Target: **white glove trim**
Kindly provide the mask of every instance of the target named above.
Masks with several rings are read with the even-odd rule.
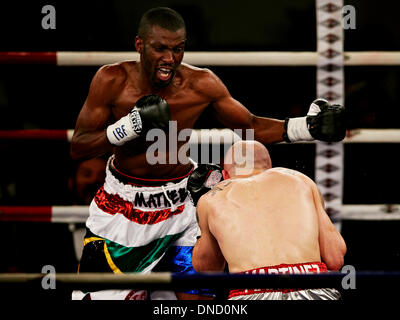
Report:
[[[318,114],[320,112],[321,112],[320,106],[313,102],[314,103],[311,103],[310,107],[307,114],[309,116],[314,116]]]
[[[305,115],[304,117],[290,118],[287,124],[287,135],[288,137],[291,142],[300,141],[311,141],[315,139],[311,136],[311,135],[308,129],[306,118],[307,118]]]
[[[106,134],[108,139],[110,143],[117,146],[121,146],[127,142],[134,139],[140,135],[134,129],[131,117],[132,117],[131,112],[117,121],[113,124],[109,125],[106,130]],[[139,118],[138,119],[140,122],[140,116],[137,114]]]

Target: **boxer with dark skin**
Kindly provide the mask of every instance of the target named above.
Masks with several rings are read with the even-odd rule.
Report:
[[[130,61],[115,64],[102,67],[96,74],[92,82],[88,96],[78,118],[71,145],[71,154],[74,159],[92,157],[113,151],[115,155],[116,165],[125,172],[134,176],[153,177],[174,177],[182,175],[188,172],[191,164],[173,164],[151,165],[146,161],[145,154],[148,144],[143,140],[135,140],[119,148],[113,148],[106,136],[105,131],[106,126],[129,113],[137,100],[147,94],[158,94],[168,102],[173,120],[177,121],[178,129],[193,128],[196,121],[207,107],[212,107],[215,112],[215,116],[228,128],[254,129],[256,139],[268,144],[281,141],[284,130],[284,121],[280,120],[258,117],[249,112],[241,103],[234,99],[220,79],[210,70],[197,68],[181,62],[183,58],[186,35],[185,28],[174,31],[167,30],[158,26],[153,26],[150,32],[144,38],[136,37],[135,46],[141,57],[140,62]],[[168,76],[163,75],[159,68],[167,68],[169,72]],[[178,148],[188,141],[189,136],[185,142],[178,142]]]
[[[91,158],[109,152],[115,152],[115,164],[125,172],[134,176],[153,177],[176,177],[188,172],[191,164],[173,163],[158,165],[150,165],[146,160],[145,153],[149,144],[142,139],[136,139],[116,149],[107,138],[105,128],[129,113],[138,99],[149,94],[157,94],[168,102],[172,120],[177,121],[178,131],[193,127],[196,121],[207,107],[212,108],[217,119],[229,129],[254,129],[254,139],[266,144],[282,142],[285,131],[284,120],[261,117],[254,115],[243,105],[232,97],[224,84],[212,71],[182,63],[186,39],[186,30],[184,26],[175,30],[168,29],[159,25],[146,26],[135,39],[135,47],[140,56],[140,61],[127,61],[101,67],[93,78],[87,98],[78,117],[71,145],[71,155],[73,159]],[[178,141],[178,149],[189,140],[189,136],[185,141]]]

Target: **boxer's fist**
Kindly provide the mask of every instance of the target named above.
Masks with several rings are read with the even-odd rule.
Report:
[[[163,99],[157,95],[152,94],[143,97],[138,100],[131,112],[130,115],[132,119],[132,123],[137,125],[141,123],[142,129],[138,128],[140,134],[146,133],[150,130],[154,128],[158,128],[162,130],[168,130],[169,122],[171,119],[170,109],[167,101]],[[137,117],[135,109],[137,110]]]
[[[147,95],[139,99],[128,115],[123,117],[113,124],[107,127],[106,133],[109,141],[112,145],[120,146],[133,139],[146,134],[150,130],[156,128],[163,130],[167,130],[171,116],[169,106],[167,102],[159,96],[153,94],[151,95]]]
[[[327,142],[337,142],[344,139],[346,132],[345,108],[339,105],[330,105],[325,99],[315,99],[311,105],[306,117],[288,118],[285,121],[285,132],[283,137],[286,142],[303,141],[319,140]]]
[[[196,206],[198,201],[202,195],[209,191],[214,186],[218,183],[223,180],[222,172],[222,168],[220,166],[213,164],[199,164],[197,168],[190,174],[187,185],[187,188],[193,200],[194,205]]]
[[[314,139],[329,142],[337,142],[343,140],[346,134],[346,127],[345,110],[343,106],[336,104],[330,105],[326,100],[318,99],[311,104],[319,107],[320,111],[317,111],[315,115],[309,111],[307,118],[308,129],[311,135]]]

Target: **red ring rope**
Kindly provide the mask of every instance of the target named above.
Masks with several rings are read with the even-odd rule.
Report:
[[[89,206],[76,206],[71,206],[0,206],[0,221],[29,222],[37,222],[60,223],[84,223],[89,215]]]
[[[20,64],[24,63],[29,64],[29,63],[48,64],[57,64],[57,52],[0,52],[0,63],[14,63]]]
[[[30,222],[51,222],[52,218],[52,206],[36,206],[38,207],[30,206],[0,206],[0,221],[7,221]]]
[[[58,130],[36,129],[30,129],[26,130],[0,130],[0,139],[7,140],[57,140],[68,141],[68,130]]]

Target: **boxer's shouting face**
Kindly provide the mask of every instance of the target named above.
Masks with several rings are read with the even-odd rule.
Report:
[[[135,42],[135,46],[141,57],[141,64],[151,84],[157,87],[164,87],[171,83],[183,58],[186,35],[185,29],[183,28],[176,31],[170,31],[159,26],[154,25],[149,33],[144,38],[136,37]]]

